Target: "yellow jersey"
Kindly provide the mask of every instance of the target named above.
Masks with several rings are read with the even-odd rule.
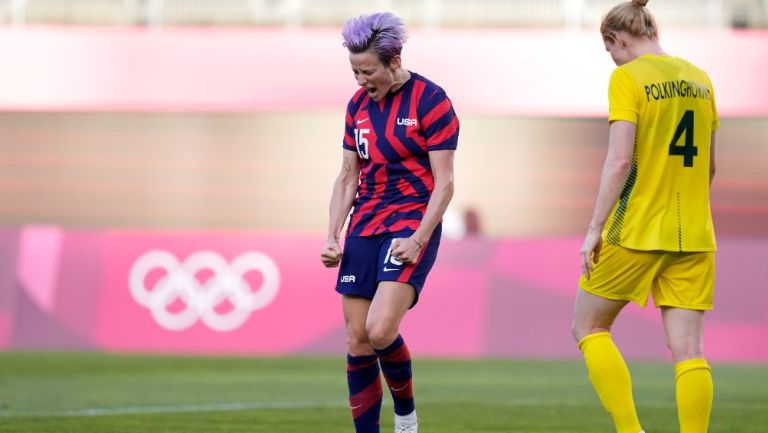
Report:
[[[707,73],[682,59],[670,56],[646,54],[616,68],[611,77],[609,88],[609,121],[627,121],[637,124],[632,162],[627,182],[607,222],[603,235],[606,242],[628,248],[640,250],[685,251],[714,251],[716,247],[709,197],[711,133],[719,128],[713,87]]]

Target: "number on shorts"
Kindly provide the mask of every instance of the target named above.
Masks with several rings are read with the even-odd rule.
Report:
[[[393,239],[388,250],[387,249],[387,254],[384,261],[384,264],[390,263],[394,265],[399,266],[403,264],[402,262],[398,260],[393,256],[391,256],[392,249],[395,241],[395,239]]]

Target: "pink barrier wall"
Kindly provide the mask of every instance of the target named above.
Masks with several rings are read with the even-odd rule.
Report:
[[[319,265],[318,252],[323,240],[318,236],[232,232],[76,231],[49,227],[26,227],[19,230],[0,230],[0,349],[90,349],[126,352],[131,351],[268,355],[344,353],[345,341],[339,296],[332,290],[336,273]],[[402,330],[417,356],[571,358],[580,356],[569,333],[572,304],[579,270],[577,253],[581,238],[445,241],[418,306],[407,315]],[[768,239],[719,239],[716,309],[706,317],[706,355],[713,360],[768,361]],[[630,307],[616,324],[615,337],[628,358],[668,358],[657,310]]]
[[[0,27],[0,58],[8,59],[0,70],[0,111],[69,111],[78,110],[226,112],[323,109],[342,110],[356,87],[338,29],[179,29],[31,27]],[[614,66],[596,30],[579,31],[522,29],[510,30],[477,30],[413,31],[404,51],[404,65],[431,78],[446,88],[460,113],[581,117],[607,115],[607,80]],[[768,116],[768,44],[768,31],[672,31],[662,33],[662,43],[668,53],[684,57],[709,71],[715,87],[721,116]]]

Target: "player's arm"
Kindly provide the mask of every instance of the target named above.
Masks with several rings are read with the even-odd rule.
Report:
[[[339,243],[339,236],[357,194],[360,169],[358,156],[356,152],[344,149],[341,169],[334,183],[329,208],[329,222],[326,245],[321,253],[321,261],[327,267],[334,267],[338,265],[341,259],[342,253]]]
[[[592,262],[597,263],[599,259],[602,232],[608,218],[626,183],[631,166],[636,130],[636,124],[626,121],[613,121],[610,126],[608,151],[601,176],[599,191],[592,219],[581,251],[582,271],[588,279],[592,268]]]
[[[710,186],[716,173],[716,159],[715,157],[716,131],[712,131],[711,136],[710,153],[709,176],[709,181]]]
[[[415,263],[419,256],[422,249],[431,237],[433,232],[442,219],[454,192],[454,158],[455,150],[437,150],[428,152],[434,181],[434,188],[427,205],[426,211],[418,228],[410,237],[402,240],[393,246],[393,254],[405,263]]]

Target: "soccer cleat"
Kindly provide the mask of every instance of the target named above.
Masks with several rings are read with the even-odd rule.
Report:
[[[395,433],[418,433],[418,421],[416,411],[414,410],[409,414],[405,415],[401,415],[395,414],[394,423],[395,427],[394,429]]]
[[[394,429],[395,433],[418,433],[418,421],[402,421],[400,422],[396,422]]]

